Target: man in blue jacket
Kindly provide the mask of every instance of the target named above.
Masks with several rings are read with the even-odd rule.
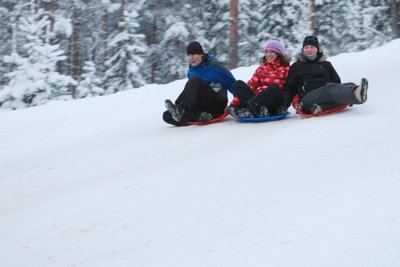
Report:
[[[187,122],[203,121],[207,121],[220,116],[224,113],[228,100],[227,91],[229,91],[234,95],[233,85],[236,80],[230,71],[223,67],[219,61],[214,57],[204,52],[200,43],[196,42],[191,42],[187,47],[186,51],[188,60],[190,64],[187,74],[188,80],[183,90],[174,103],[168,99],[164,102],[167,109],[163,115],[163,120],[168,123],[178,126],[182,126],[187,125]]]

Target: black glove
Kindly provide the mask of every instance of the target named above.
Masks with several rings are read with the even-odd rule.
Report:
[[[223,87],[221,83],[215,82],[211,82],[210,85],[213,90],[218,93],[219,92],[224,89],[223,88]]]

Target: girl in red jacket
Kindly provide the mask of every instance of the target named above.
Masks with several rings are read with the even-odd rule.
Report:
[[[276,115],[281,113],[283,98],[282,92],[285,86],[285,82],[287,77],[290,66],[290,57],[285,52],[285,46],[280,40],[268,40],[263,46],[263,51],[264,55],[261,60],[263,64],[257,68],[250,80],[246,83],[240,80],[237,81],[233,86],[236,96],[231,103],[228,109],[231,115],[235,117],[263,117],[271,115]]]

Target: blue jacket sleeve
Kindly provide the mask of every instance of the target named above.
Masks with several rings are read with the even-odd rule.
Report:
[[[219,68],[216,74],[217,78],[217,79],[221,84],[224,88],[230,91],[232,95],[236,96],[236,93],[233,88],[233,84],[237,81],[236,80],[232,74],[231,72],[220,69]]]

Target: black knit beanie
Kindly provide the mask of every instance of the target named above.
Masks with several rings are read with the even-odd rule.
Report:
[[[192,54],[204,54],[203,48],[202,47],[200,43],[195,41],[190,43],[189,44],[186,49],[187,55]]]
[[[303,42],[303,48],[307,45],[311,45],[317,48],[319,52],[319,50],[320,50],[318,38],[315,36],[309,36],[305,37],[305,38]]]

